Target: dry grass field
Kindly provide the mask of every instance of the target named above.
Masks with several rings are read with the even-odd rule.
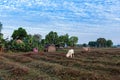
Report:
[[[119,47],[118,49],[113,48],[109,49],[105,48],[107,49],[93,49],[89,52],[84,52],[80,49],[75,49],[75,57],[73,58],[66,58],[65,55],[67,50],[60,50],[54,53],[49,53],[45,52],[44,54],[38,53],[40,54],[31,54],[31,52],[23,53],[6,53],[0,54],[0,80],[120,80],[120,51]]]

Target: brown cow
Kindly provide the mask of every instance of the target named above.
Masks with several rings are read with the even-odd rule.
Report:
[[[83,49],[85,52],[89,52],[90,51],[90,47],[83,47]]]

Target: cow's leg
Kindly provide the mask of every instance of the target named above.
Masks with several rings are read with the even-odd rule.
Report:
[[[72,54],[70,55],[71,57],[72,59]]]
[[[74,57],[74,54],[71,55]]]

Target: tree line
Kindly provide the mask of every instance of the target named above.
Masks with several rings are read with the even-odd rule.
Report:
[[[14,51],[32,51],[33,48],[36,47],[40,50],[43,50],[46,45],[50,45],[52,44],[56,46],[57,47],[62,47],[73,46],[71,47],[77,46],[78,38],[77,36],[70,36],[67,34],[61,35],[59,36],[57,32],[51,31],[45,36],[45,39],[42,39],[42,35],[40,34],[33,34],[35,35],[28,34],[26,30],[21,27],[20,27],[16,30],[14,30],[11,36],[12,39],[11,40],[7,39],[9,38],[3,39],[3,34],[1,33],[2,27],[3,26],[1,22],[0,23],[0,47],[3,47],[9,50]],[[99,38],[95,41],[89,41],[88,44],[83,44],[82,46],[98,47],[112,47],[113,43],[112,40],[107,40],[104,38]],[[16,41],[18,40],[21,40],[21,43],[18,44]]]
[[[74,46],[76,45],[78,41],[78,37],[76,36],[71,36],[71,37],[67,34],[61,35],[59,36],[57,32],[51,31],[45,36],[45,39],[42,39],[42,35],[38,34],[33,34],[35,35],[28,34],[26,30],[21,27],[20,27],[16,30],[14,30],[11,36],[12,39],[11,40],[7,39],[3,39],[3,34],[1,33],[2,25],[0,22],[0,34],[1,32],[0,37],[0,46],[1,46],[7,49],[14,51],[30,51],[35,47],[36,47],[40,50],[41,50],[45,47],[44,46],[53,44],[54,45],[58,47]],[[17,40],[21,40],[21,42],[19,43],[17,43]]]
[[[90,47],[112,47],[113,45],[113,44],[112,40],[107,40],[104,38],[99,38],[95,41],[89,41],[88,44]]]

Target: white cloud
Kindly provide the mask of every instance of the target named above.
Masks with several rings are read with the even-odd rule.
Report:
[[[34,33],[40,33],[43,35],[47,34],[50,31],[56,31],[60,33],[58,34],[64,34],[68,33],[71,35],[75,35],[82,39],[81,43],[82,42],[99,37],[117,38],[113,36],[118,34],[120,30],[120,6],[120,1],[118,0],[0,0],[0,20],[4,25],[5,29],[2,29],[6,36],[7,34],[13,32],[11,31],[21,26],[23,26],[27,29],[29,33],[33,34]],[[115,40],[118,41],[118,39]]]

